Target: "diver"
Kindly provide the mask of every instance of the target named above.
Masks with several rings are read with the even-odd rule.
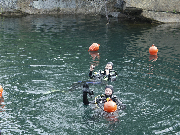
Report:
[[[111,108],[115,110],[111,111],[113,112],[117,110],[122,110],[126,108],[126,105],[121,102],[117,97],[118,96],[114,95],[113,96],[114,90],[112,85],[107,85],[105,88],[105,94],[100,95],[94,98],[96,99],[93,101],[89,101],[87,97],[87,92],[90,95],[94,95],[93,91],[91,91],[89,90],[89,86],[86,84],[84,84],[83,87],[83,101],[84,105],[92,104],[96,104],[98,108],[100,108],[105,111],[107,110],[104,110],[105,104],[107,102],[110,100],[114,102],[116,104],[116,108]]]
[[[94,72],[94,73],[93,75],[93,71],[95,67],[96,66],[91,65],[90,68],[89,75],[90,79],[93,79],[98,80],[98,79],[102,80],[111,81],[115,81],[117,77],[118,74],[117,73],[114,69],[113,71],[113,63],[112,62],[108,62],[106,65],[104,70],[100,70],[99,72]]]

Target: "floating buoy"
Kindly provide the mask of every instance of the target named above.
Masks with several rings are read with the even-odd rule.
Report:
[[[152,55],[157,55],[158,50],[156,46],[153,44],[149,49],[149,53]]]
[[[89,47],[89,50],[87,51],[98,51],[99,49],[100,44],[94,43]]]
[[[104,111],[109,112],[113,112],[117,110],[117,106],[115,102],[111,100],[110,100],[106,102],[105,101],[104,107]]]
[[[1,85],[0,86],[0,97],[2,97],[3,89]]]

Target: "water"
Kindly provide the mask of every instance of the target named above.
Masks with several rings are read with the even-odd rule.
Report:
[[[180,134],[180,127],[179,108],[180,84],[179,78],[180,68],[180,37],[180,24],[168,24],[156,25],[137,23],[123,22],[119,20],[110,18],[112,23],[106,25],[107,19],[97,16],[27,16],[20,18],[0,18],[0,84],[4,87],[3,99],[1,99],[0,114],[0,129],[3,134],[73,134],[110,134],[117,135],[122,134],[126,135],[133,134]],[[119,76],[117,82],[108,82],[115,87],[115,93],[128,107],[124,110],[119,112],[117,119],[112,116],[103,116],[94,111],[88,106],[84,106],[82,102],[82,90],[81,85],[75,84],[79,81],[84,81],[88,80],[88,71],[91,63],[97,66],[95,70],[103,69],[105,65],[108,61],[112,61]],[[98,84],[96,85],[90,85],[90,89],[94,90],[95,96],[104,92],[104,84]],[[159,48],[158,57],[153,57],[149,55],[148,50],[153,43]],[[94,42],[100,43],[100,48],[99,53],[89,53],[88,48]]]

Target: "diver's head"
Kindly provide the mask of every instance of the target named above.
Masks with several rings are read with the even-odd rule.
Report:
[[[106,98],[110,97],[111,99],[113,92],[114,94],[114,90],[112,85],[107,85],[105,88],[105,94]]]
[[[106,65],[105,69],[113,69],[113,63],[112,62],[108,62]]]

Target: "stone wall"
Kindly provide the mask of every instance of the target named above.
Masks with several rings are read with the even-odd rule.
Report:
[[[180,0],[124,0],[126,1],[126,5],[127,7],[131,7],[142,8],[143,10],[142,14],[144,17],[152,19],[157,21],[166,23],[173,22],[180,22]]]
[[[175,12],[173,11],[180,12],[180,0],[125,0],[126,2],[127,7],[133,7],[142,8],[144,10],[158,11],[162,12],[163,11]]]
[[[114,5],[118,3],[124,1],[122,0],[0,0],[0,15],[5,15],[8,13],[6,12],[11,12],[15,13],[20,11],[20,13],[35,14],[101,14],[106,15],[108,10],[110,12],[114,12]],[[147,18],[158,21],[163,22],[180,22],[180,0],[124,0],[127,8],[130,7],[134,7],[143,9],[143,11],[141,15]],[[107,10],[106,9],[107,6]]]
[[[20,10],[23,12],[30,14],[51,14],[64,13],[83,14],[98,14],[102,13],[102,10],[105,4],[106,0],[0,0],[0,8],[2,9],[0,12],[16,10]],[[110,0],[107,2],[116,1],[114,0]]]

